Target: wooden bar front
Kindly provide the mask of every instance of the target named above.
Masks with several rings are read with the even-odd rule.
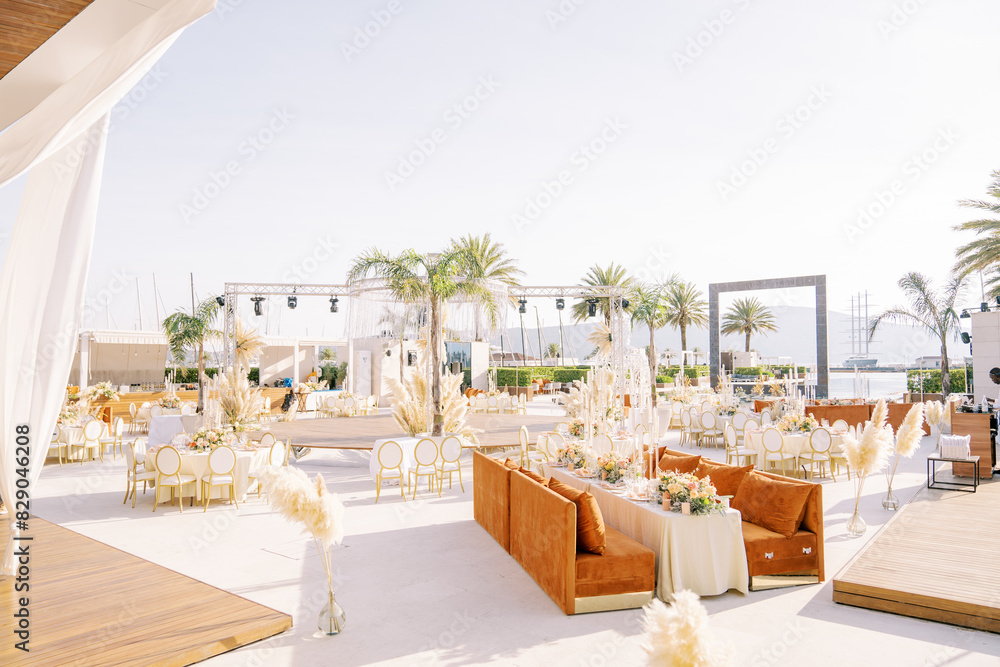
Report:
[[[832,425],[837,419],[843,419],[851,426],[862,425],[871,418],[871,414],[872,406],[864,404],[860,405],[826,406],[805,406],[805,413],[811,415],[821,423],[824,418]]]
[[[980,457],[980,479],[988,479],[992,477],[992,463],[990,429],[990,415],[986,413],[973,413],[953,412],[951,416],[951,431],[953,435],[971,435],[970,443],[971,455]],[[953,463],[953,474],[957,476],[971,477],[974,473],[974,466],[970,463]]]

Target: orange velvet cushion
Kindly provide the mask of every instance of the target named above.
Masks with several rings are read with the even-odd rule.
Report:
[[[737,467],[713,461],[709,459],[702,459],[695,471],[695,475],[699,478],[709,477],[718,494],[725,496],[735,496],[741,483],[754,466]]]
[[[518,470],[520,467],[518,463],[513,461],[509,458],[504,460],[504,465],[511,470]]]
[[[600,509],[590,492],[581,491],[563,483],[555,478],[550,478],[548,488],[574,503],[577,511],[577,549],[600,555],[604,553],[606,546],[606,533],[602,515]]]
[[[519,471],[534,481],[542,485],[547,487],[549,485],[549,481],[535,473],[522,467],[518,469]]]
[[[812,485],[774,480],[751,471],[744,479],[731,503],[731,507],[741,512],[743,520],[789,537],[797,532],[804,516],[808,499],[812,491]]]
[[[701,461],[701,456],[696,455],[686,456],[673,456],[669,454],[665,454],[660,460],[658,466],[661,470],[668,471],[674,471],[681,474],[695,472]]]

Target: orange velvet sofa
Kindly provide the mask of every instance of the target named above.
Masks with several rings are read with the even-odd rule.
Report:
[[[603,555],[577,551],[577,505],[518,471],[512,471],[496,460],[474,451],[474,512],[476,520],[499,542],[567,615],[592,612],[642,607],[652,599],[655,588],[655,555],[651,550],[614,529],[605,526],[606,543]],[[507,515],[503,513],[503,499],[507,501]]]
[[[747,520],[742,520],[742,530],[747,557],[748,569],[751,580],[751,589],[755,588],[754,577],[781,575],[795,577],[795,583],[819,583],[825,581],[823,504],[822,489],[820,484],[755,470],[751,473],[772,480],[800,486],[811,487],[798,530],[789,537]],[[693,453],[673,450],[662,447],[657,450],[657,461],[665,455],[689,457]],[[765,582],[761,580],[756,588],[769,587],[777,580]]]

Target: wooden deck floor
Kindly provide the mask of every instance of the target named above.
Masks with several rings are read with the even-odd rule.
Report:
[[[272,422],[252,437],[258,437],[265,431],[270,431],[280,440],[291,438],[293,445],[320,448],[371,450],[375,440],[401,436],[402,431],[390,414],[344,418],[322,418],[297,420],[293,422]],[[531,443],[535,441],[539,432],[553,430],[557,424],[568,421],[566,416],[471,414],[467,420],[470,425],[483,431],[478,435],[481,445],[516,445],[518,441],[518,431],[521,425],[527,426]]]
[[[28,596],[30,620],[30,652],[26,653],[13,647],[17,639],[6,629],[0,649],[0,665],[62,666],[187,665],[290,629],[291,617],[172,571],[40,519],[30,520],[30,553],[30,593],[15,593],[9,578],[0,584],[0,627],[11,628],[19,596]]]
[[[833,600],[840,603],[1000,633],[1000,481],[983,483],[976,494],[924,489],[893,518],[844,568],[833,580]]]

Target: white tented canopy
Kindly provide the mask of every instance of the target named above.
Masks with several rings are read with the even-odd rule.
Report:
[[[96,331],[81,331],[80,340],[70,373],[70,383],[84,387],[106,381],[118,385],[164,382],[168,351],[168,342],[166,336],[160,332]]]
[[[0,282],[0,496],[11,502],[22,478],[30,488],[38,478],[64,394],[80,330],[102,174],[108,119],[112,107],[147,74],[185,28],[215,8],[215,0],[96,0],[0,80],[0,188],[27,172],[27,181]],[[13,546],[21,537],[13,514],[0,575],[13,573]],[[29,466],[17,465],[15,433],[27,430],[30,449]]]

